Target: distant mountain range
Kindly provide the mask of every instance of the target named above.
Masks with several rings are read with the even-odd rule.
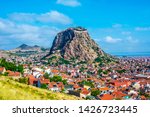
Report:
[[[18,47],[14,49],[10,50],[10,52],[18,52],[31,51],[36,51],[40,52],[44,51],[49,50],[49,48],[45,48],[37,45],[32,46],[25,44],[23,44]]]
[[[32,46],[26,45],[27,44],[23,44],[16,48],[17,49],[23,49],[21,50],[27,49],[40,48],[42,47],[36,45]]]
[[[8,58],[8,55],[9,54],[16,56],[20,56],[23,57],[21,56],[25,57],[29,57],[30,55],[34,56],[32,55],[37,56],[42,56],[40,57],[47,55],[45,54],[49,54],[48,53],[50,49],[51,48],[46,48],[38,46],[39,45],[30,46],[26,44],[23,44],[18,47],[14,49],[7,51],[0,51],[1,54],[2,52],[2,55],[0,57],[2,57],[7,56],[6,58]]]

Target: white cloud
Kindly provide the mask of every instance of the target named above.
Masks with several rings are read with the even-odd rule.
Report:
[[[36,44],[41,46],[50,47],[51,44],[54,38],[59,31],[60,33],[60,29],[63,28],[72,23],[72,19],[67,16],[64,14],[57,11],[52,11],[41,14],[29,13],[14,13],[7,16],[9,17],[5,18],[6,19],[0,17],[0,42],[2,41],[4,43],[0,43],[0,48],[2,49],[2,47],[9,48],[14,48],[19,44],[25,43],[28,44],[33,45],[31,44]]]
[[[135,30],[138,31],[150,31],[150,27],[136,27]]]
[[[58,28],[45,26],[44,25],[40,26],[36,26],[27,24],[18,24],[9,20],[4,19],[0,19],[0,41],[6,42],[5,43],[5,45],[6,47],[12,45],[12,43],[15,47],[17,43],[23,43],[32,44],[36,44],[44,46],[50,46],[51,39],[54,39],[54,37],[60,30]],[[0,46],[4,46],[4,44],[0,43]],[[15,42],[15,46],[14,44]]]
[[[82,4],[77,0],[57,0],[57,4],[61,4],[67,6],[73,7],[80,6]]]
[[[114,38],[110,36],[106,36],[105,39],[106,42],[109,43],[117,43],[123,40],[119,38]]]
[[[70,24],[72,23],[72,19],[70,18],[66,15],[57,11],[53,11],[45,13],[41,14],[27,13],[14,13],[10,15],[9,16],[10,19],[14,21],[17,21],[25,23],[41,22],[42,23],[54,23],[63,24],[65,25]]]
[[[11,20],[18,21],[31,22],[33,22],[37,19],[35,18],[39,15],[32,13],[12,13],[14,14],[10,14],[9,17]]]
[[[41,14],[38,18],[37,16],[37,20],[41,21],[42,22],[50,22],[54,23],[57,22],[55,23],[67,24],[71,24],[72,22],[72,20],[67,16],[63,14],[58,12],[59,11],[51,11],[51,12],[43,14]]]

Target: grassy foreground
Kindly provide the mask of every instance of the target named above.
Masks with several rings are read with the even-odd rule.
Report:
[[[9,77],[0,76],[0,100],[77,100],[81,99],[74,96],[72,96],[65,94],[61,93],[57,93],[50,91],[42,89],[27,85],[19,83],[15,81],[8,78]]]

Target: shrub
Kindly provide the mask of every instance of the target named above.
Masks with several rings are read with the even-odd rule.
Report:
[[[51,83],[52,81],[57,82],[62,82],[62,77],[60,76],[55,76],[51,78],[50,79]]]
[[[102,92],[99,90],[92,90],[91,93],[92,96],[96,96],[100,94]]]
[[[10,73],[6,72],[5,71],[4,76],[8,76],[8,74]]]
[[[28,84],[28,78],[19,78],[19,82],[24,84]]]
[[[45,73],[44,76],[44,78],[49,79],[50,78],[48,73]]]
[[[43,89],[47,89],[47,85],[45,84],[41,84],[41,88]]]

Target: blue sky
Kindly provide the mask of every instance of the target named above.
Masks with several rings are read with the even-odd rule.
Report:
[[[23,43],[31,45],[40,45],[46,47],[51,47],[51,44],[56,34],[60,31],[65,29],[69,27],[80,26],[87,28],[91,36],[100,46],[105,51],[109,53],[122,52],[150,52],[150,1],[148,0],[0,0],[0,45],[0,49],[11,49],[16,47]]]

